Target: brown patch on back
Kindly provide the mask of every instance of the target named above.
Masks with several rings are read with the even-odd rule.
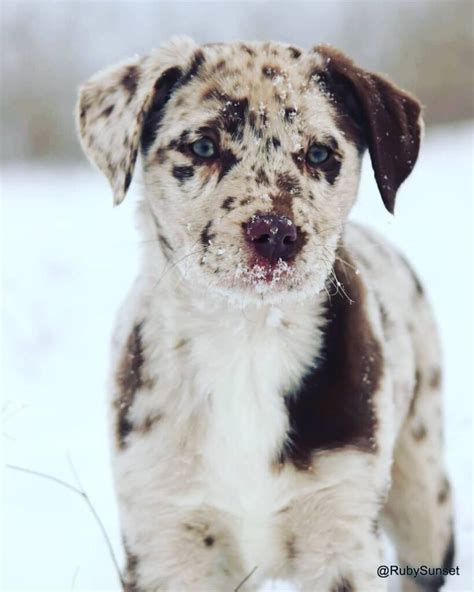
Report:
[[[126,445],[126,438],[133,429],[133,426],[128,416],[129,411],[133,403],[136,392],[144,385],[142,373],[142,367],[144,362],[143,347],[141,337],[142,324],[138,323],[133,329],[127,341],[121,362],[116,375],[116,386],[118,390],[118,395],[114,402],[114,406],[117,411],[116,434],[119,447],[123,449]]]
[[[324,344],[315,363],[315,368],[307,374],[298,392],[289,394],[285,397],[290,427],[282,452],[282,461],[290,461],[299,469],[306,469],[311,466],[311,456],[316,451],[342,448],[352,446],[367,452],[375,452],[377,447],[375,440],[376,420],[373,404],[373,398],[379,386],[383,371],[383,360],[381,347],[374,335],[365,307],[365,289],[351,264],[351,256],[341,247],[338,253],[348,266],[336,259],[335,270],[338,280],[342,282],[344,290],[330,296],[327,303],[327,323],[324,334]]]

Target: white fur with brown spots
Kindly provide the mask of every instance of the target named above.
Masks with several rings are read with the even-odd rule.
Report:
[[[437,566],[449,563],[452,512],[449,488],[443,470],[440,403],[440,360],[434,324],[421,285],[401,257],[378,237],[345,221],[356,198],[362,152],[367,145],[385,207],[393,211],[396,190],[415,165],[422,128],[419,103],[384,79],[357,68],[348,58],[326,46],[306,52],[278,43],[217,44],[200,47],[181,37],[152,53],[99,73],[81,88],[78,110],[79,131],[86,154],[109,177],[116,203],[123,201],[140,151],[145,193],[137,211],[144,242],[142,270],[120,313],[114,338],[110,386],[114,470],[128,564],[124,577],[128,591],[232,591],[251,573],[241,590],[256,590],[267,578],[284,578],[305,592],[384,591],[387,584],[375,574],[382,553],[377,526],[381,518],[393,536],[402,563]],[[295,227],[294,254],[269,263],[248,236],[249,223],[273,215]],[[216,148],[211,158],[196,154],[193,144],[204,137]],[[322,146],[327,158],[316,165],[307,156],[310,146]]]

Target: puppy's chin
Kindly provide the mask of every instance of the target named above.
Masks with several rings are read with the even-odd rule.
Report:
[[[302,301],[313,298],[324,290],[328,275],[326,270],[316,273],[309,271],[302,271],[289,265],[282,261],[271,268],[256,265],[249,267],[239,264],[234,271],[214,273],[202,267],[188,266],[184,272],[183,277],[190,290],[198,292],[204,291],[207,297],[225,300],[232,305],[238,308],[244,308],[250,305],[282,304]]]

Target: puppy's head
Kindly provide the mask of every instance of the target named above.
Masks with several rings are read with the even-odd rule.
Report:
[[[368,148],[380,194],[387,209],[393,213],[396,191],[411,171],[417,159],[421,130],[420,105],[416,100],[381,77],[358,68],[351,60],[330,47],[320,46],[307,53],[289,45],[273,43],[215,44],[199,47],[187,38],[175,40],[147,57],[135,59],[102,72],[81,87],[78,108],[78,123],[84,151],[107,176],[113,188],[115,203],[121,203],[130,184],[138,152],[142,157],[146,204],[165,256],[194,280],[223,292],[241,296],[302,294],[319,292],[330,274],[342,228],[356,197],[362,153]]]

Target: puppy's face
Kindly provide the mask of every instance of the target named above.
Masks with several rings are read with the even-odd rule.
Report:
[[[171,63],[174,51],[171,45],[147,59],[121,67],[120,74],[112,70],[85,86],[80,100],[80,123],[84,146],[110,178],[120,201],[128,186],[138,147],[142,152],[145,196],[163,253],[188,278],[229,294],[259,298],[319,292],[330,277],[336,250],[345,221],[356,196],[362,152],[369,146],[379,187],[387,207],[392,210],[396,189],[411,170],[419,147],[419,104],[381,78],[360,71],[346,57],[326,47],[307,53],[278,43],[218,44],[198,48],[187,40],[180,56],[184,63]],[[107,143],[121,137],[124,157],[97,158],[98,147],[102,153]],[[407,154],[401,152],[402,134],[410,134],[411,150]],[[133,113],[129,129],[119,132]],[[394,157],[404,162],[393,164]]]
[[[334,253],[343,224],[355,197],[359,173],[360,153],[355,140],[338,122],[336,109],[319,83],[317,68],[323,65],[318,55],[304,56],[282,44],[234,45],[205,47],[197,51],[192,75],[183,83],[179,81],[161,113],[159,129],[153,116],[145,124],[142,139],[146,193],[168,258],[187,256],[180,265],[192,276],[220,289],[251,293],[285,292],[300,289],[320,290],[334,260]]]

